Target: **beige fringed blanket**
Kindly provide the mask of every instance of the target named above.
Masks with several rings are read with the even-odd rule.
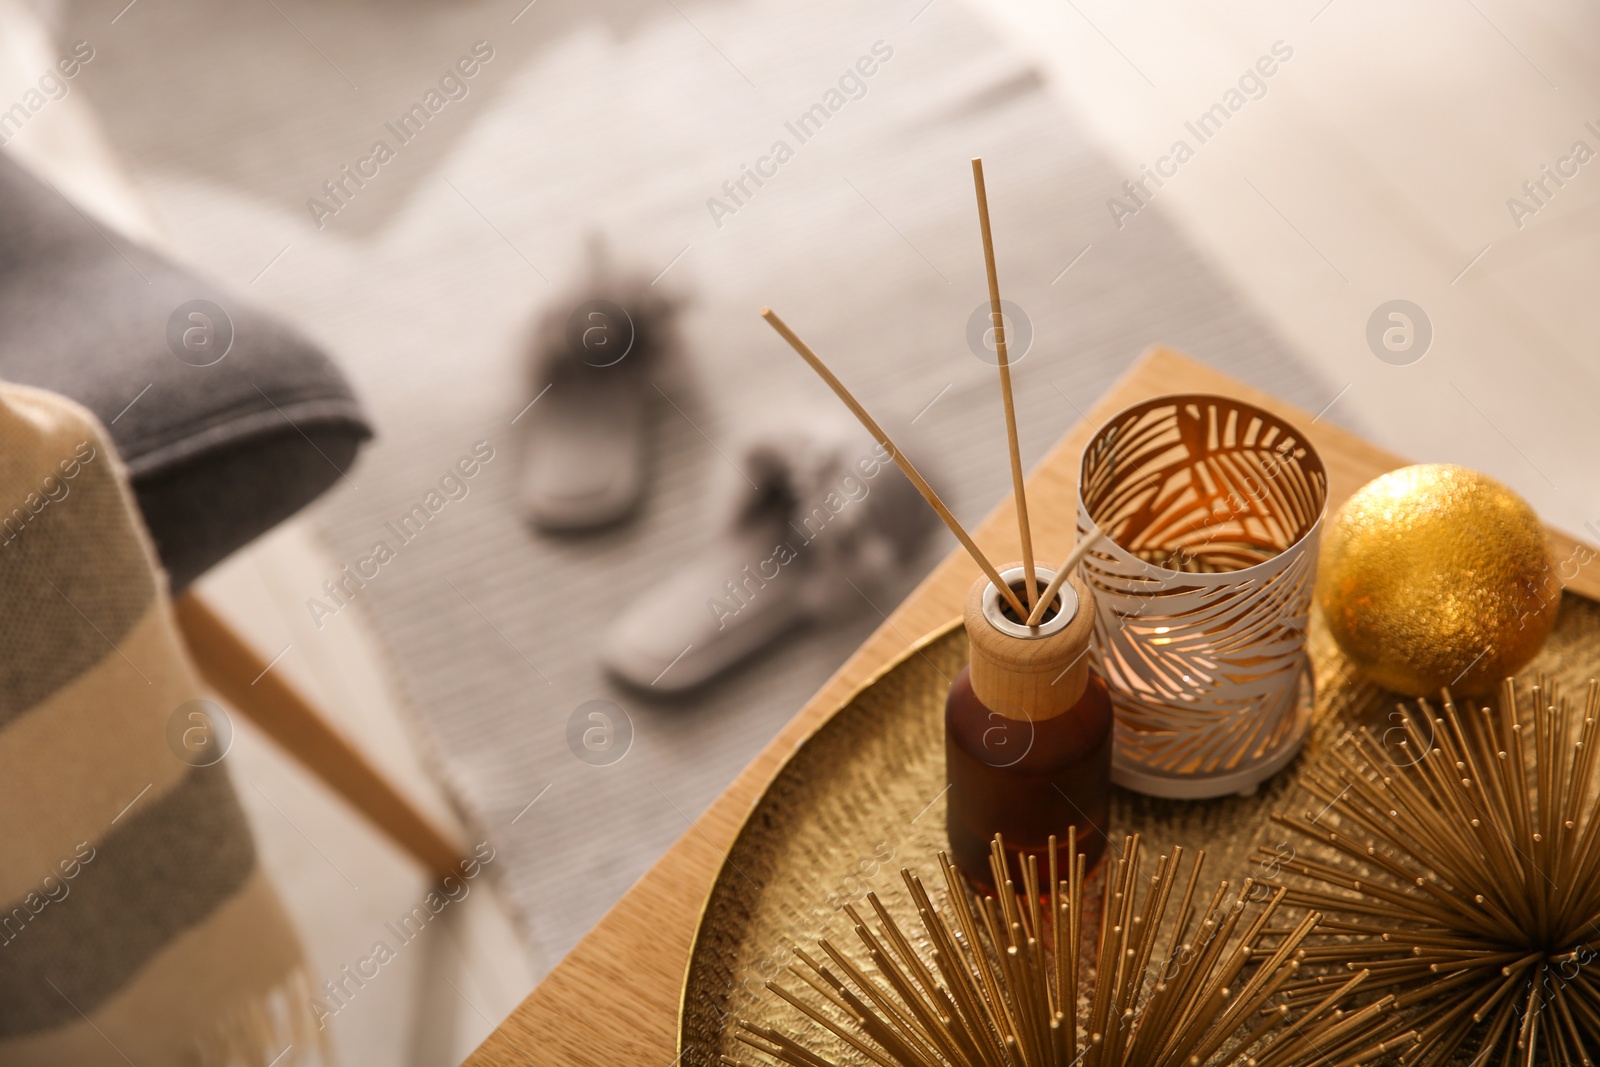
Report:
[[[315,1045],[298,942],[260,865],[224,762],[196,767],[168,739],[174,710],[203,694],[177,634],[155,557],[104,431],[87,411],[54,394],[0,383],[0,1065],[268,1065],[304,1063]]]

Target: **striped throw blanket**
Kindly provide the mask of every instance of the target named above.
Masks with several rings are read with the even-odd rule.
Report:
[[[0,819],[0,1065],[241,1065],[286,1067],[322,1053],[304,1007],[310,996],[297,939],[263,872],[224,762],[196,767],[168,738],[175,711],[202,693],[175,626],[158,565],[105,432],[87,411],[52,393],[0,383]]]

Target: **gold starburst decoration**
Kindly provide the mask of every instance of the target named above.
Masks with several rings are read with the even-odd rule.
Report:
[[[1473,1050],[1472,1064],[1593,1064],[1600,1038],[1600,818],[1596,818],[1597,713],[1600,709],[1600,684],[1591,681],[1581,717],[1557,689],[1540,681],[1522,702],[1508,679],[1497,708],[1460,709],[1446,692],[1437,711],[1422,700],[1381,740],[1365,730],[1331,753],[1334,766],[1307,772],[1305,785],[1326,806],[1321,813],[1275,819],[1315,843],[1328,862],[1301,855],[1282,865],[1313,883],[1292,886],[1286,901],[1330,914],[1305,950],[1306,961],[1334,964],[1333,972],[1303,977],[1287,987],[1293,998],[1315,1001],[1350,970],[1370,971],[1366,990],[1388,993],[1420,1040],[1399,1059],[1425,1067]]]
[[[1381,996],[1354,1013],[1340,1008],[1368,976],[1352,975],[1295,1013],[1280,1003],[1282,990],[1297,976],[1305,942],[1320,918],[1312,911],[1287,928],[1270,928],[1287,894],[1248,880],[1232,900],[1224,881],[1207,898],[1198,887],[1203,851],[1182,876],[1182,849],[1160,857],[1148,877],[1142,872],[1140,838],[1127,838],[1105,881],[1092,993],[1081,994],[1085,865],[1071,835],[1065,877],[1058,878],[1056,842],[1050,839],[1047,888],[1042,895],[1038,858],[1030,855],[1020,891],[1012,879],[999,836],[992,845],[991,867],[999,897],[970,896],[962,877],[942,852],[940,859],[950,905],[938,909],[917,876],[901,871],[923,927],[923,947],[916,946],[874,893],[866,896],[879,925],[874,930],[852,905],[845,908],[868,957],[863,964],[823,939],[819,957],[800,950],[789,970],[799,987],[768,983],[768,988],[846,1047],[845,1060],[829,1059],[789,1033],[741,1021],[739,1039],[779,1063],[796,1067],[836,1067],[841,1063],[902,1067],[1201,1067],[1238,1064],[1253,1067],[1351,1066],[1371,1061],[1415,1038],[1409,1033],[1383,1039],[1393,1028],[1392,996]]]

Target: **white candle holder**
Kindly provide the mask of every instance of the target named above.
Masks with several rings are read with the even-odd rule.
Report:
[[[1230,398],[1198,394],[1160,397],[1129,408],[1108,421],[1084,450],[1079,483],[1078,538],[1104,535],[1083,560],[1080,574],[1096,595],[1095,658],[1112,694],[1116,715],[1113,782],[1151,796],[1192,799],[1252,792],[1296,755],[1310,723],[1312,683],[1305,638],[1327,491],[1324,463],[1299,431],[1261,408]]]

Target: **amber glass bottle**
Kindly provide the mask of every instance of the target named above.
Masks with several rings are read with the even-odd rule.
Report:
[[[1113,712],[1105,682],[1090,668],[1088,652],[1094,613],[1091,590],[1074,574],[1038,627],[1027,628],[1012,612],[991,582],[981,578],[968,595],[964,619],[972,650],[971,665],[955,678],[946,703],[946,729],[948,830],[953,861],[981,889],[992,890],[988,859],[993,834],[1000,832],[1020,883],[1019,855],[1037,854],[1045,871],[1051,834],[1065,847],[1069,827],[1076,827],[1079,848],[1092,868],[1104,850],[1109,803]],[[1022,596],[1022,569],[1007,570],[1001,575]],[[1054,575],[1037,571],[1041,589]]]

